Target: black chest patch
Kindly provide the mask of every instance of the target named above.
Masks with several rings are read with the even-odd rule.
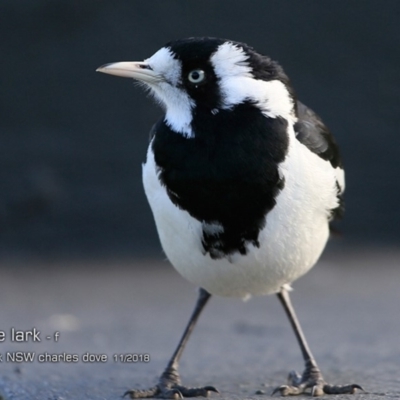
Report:
[[[276,204],[275,200],[284,183],[278,172],[278,164],[284,160],[288,148],[287,121],[282,118],[268,118],[250,103],[243,103],[230,110],[221,110],[214,116],[208,111],[195,111],[192,126],[195,137],[188,139],[173,131],[162,120],[156,125],[154,139],[152,146],[159,172],[159,179],[166,188],[171,201],[203,223],[203,237],[202,242],[205,253],[209,253],[212,258],[220,258],[236,252],[246,255],[248,243],[259,246],[258,236],[260,231],[265,225],[265,216]]]

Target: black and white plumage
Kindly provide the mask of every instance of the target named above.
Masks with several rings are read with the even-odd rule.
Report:
[[[139,80],[165,109],[165,116],[153,127],[143,173],[144,188],[154,216],[163,249],[174,267],[187,279],[202,288],[198,308],[202,308],[210,294],[244,297],[277,293],[286,308],[289,303],[287,286],[304,274],[316,263],[326,244],[329,234],[329,221],[342,213],[344,184],[344,176],[338,148],[332,135],[317,115],[297,100],[289,79],[277,62],[259,54],[245,44],[216,38],[192,38],[168,43],[144,62],[124,62],[105,65],[98,71]],[[314,388],[312,394],[354,392],[357,385],[342,387],[322,386],[323,381],[315,362],[307,367],[301,379],[293,378],[292,384],[277,388],[283,394],[294,394],[301,386]],[[131,397],[149,396],[170,397],[178,392],[185,396],[205,394],[180,386],[177,365],[179,357],[175,353],[155,392],[130,391]],[[288,312],[293,324],[294,312]],[[313,359],[311,353],[305,356],[307,366],[307,357]]]

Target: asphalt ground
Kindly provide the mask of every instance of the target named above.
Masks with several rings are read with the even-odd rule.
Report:
[[[118,399],[129,388],[146,388],[154,384],[176,345],[195,303],[196,289],[177,274],[169,264],[160,260],[129,260],[42,262],[3,262],[0,271],[0,341],[4,332],[5,338],[0,344],[0,392],[5,400],[83,400]],[[295,283],[292,299],[310,345],[327,381],[334,384],[356,383],[364,387],[365,392],[335,398],[367,399],[400,398],[400,307],[399,272],[400,250],[382,249],[360,249],[346,254],[332,251],[307,275]],[[288,372],[293,369],[301,371],[303,367],[300,351],[282,308],[274,296],[243,300],[213,297],[204,312],[182,358],[181,373],[183,383],[191,386],[214,385],[222,392],[211,397],[217,399],[239,399],[268,398],[275,387],[284,383]],[[40,341],[17,342],[11,340],[11,327],[18,331],[40,331]],[[120,355],[149,355],[150,362],[121,362]],[[12,362],[9,358],[20,352],[24,357],[33,352],[36,361]],[[47,354],[52,357],[62,357],[59,362],[38,362]],[[83,362],[87,353],[101,358],[94,362]],[[78,362],[64,362],[68,355],[78,357]]]

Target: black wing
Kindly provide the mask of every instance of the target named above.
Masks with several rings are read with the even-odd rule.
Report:
[[[294,127],[296,134],[296,138],[311,151],[323,159],[330,162],[333,168],[343,168],[341,159],[339,149],[333,136],[329,130],[322,121],[320,117],[312,110],[297,100],[298,120]],[[337,187],[337,196],[339,204],[337,208],[332,210],[332,219],[340,218],[343,216],[344,210],[343,188],[336,181]]]
[[[149,142],[151,142],[155,135],[156,134],[157,126],[159,122],[158,122],[154,124],[153,125],[149,133]]]
[[[296,134],[296,138],[311,151],[321,157],[321,158],[330,162],[334,168],[339,167],[343,168],[338,147],[333,136],[329,130],[324,124],[319,116],[312,110],[297,100],[298,121],[294,127]]]

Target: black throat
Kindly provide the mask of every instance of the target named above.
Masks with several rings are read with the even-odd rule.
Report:
[[[221,258],[234,253],[246,254],[248,244],[259,246],[258,236],[264,226],[267,213],[277,204],[275,200],[285,181],[279,176],[278,166],[285,158],[288,148],[287,121],[282,118],[269,118],[262,114],[260,110],[250,103],[243,103],[229,110],[220,110],[215,116],[208,110],[195,109],[192,124],[194,138],[188,139],[173,131],[162,120],[157,124],[152,145],[156,164],[159,169],[159,179],[165,187],[172,202],[203,223],[203,234],[202,243],[205,253],[209,253],[212,258]],[[210,224],[215,227],[210,229]]]

